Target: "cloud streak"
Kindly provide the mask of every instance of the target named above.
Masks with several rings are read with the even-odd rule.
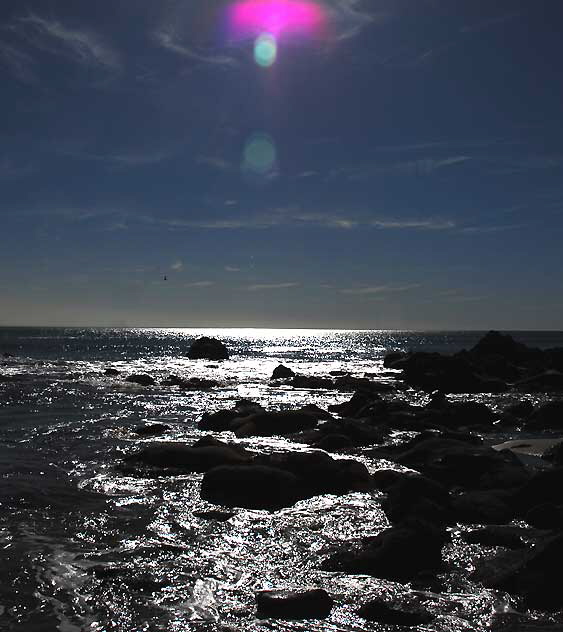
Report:
[[[410,284],[406,285],[396,286],[389,285],[369,286],[339,289],[339,293],[347,295],[363,296],[372,295],[379,295],[383,294],[407,292],[422,286],[419,284]]]
[[[282,283],[266,283],[249,285],[246,289],[251,292],[267,291],[272,290],[277,290],[293,288],[301,286],[296,282],[284,282]]]

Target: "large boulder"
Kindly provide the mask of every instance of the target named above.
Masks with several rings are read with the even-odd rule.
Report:
[[[270,618],[291,620],[308,619],[324,619],[330,615],[334,602],[328,593],[322,589],[310,589],[302,591],[269,590],[256,593],[257,614],[258,618]]]
[[[126,382],[138,384],[142,386],[152,386],[156,384],[155,379],[148,375],[144,374],[132,374],[127,377]]]
[[[204,413],[198,424],[198,429],[203,430],[219,432],[228,430],[232,421],[238,419],[258,413],[262,413],[266,410],[257,403],[246,400],[239,400],[232,409],[224,409],[211,413]]]
[[[513,495],[511,491],[503,490],[480,490],[476,491],[470,491],[452,496],[452,511],[456,522],[467,524],[476,524],[493,525],[506,524],[513,520],[515,516],[515,511],[513,507]]]
[[[273,371],[270,379],[274,380],[281,379],[286,379],[291,378],[295,376],[295,372],[291,369],[287,367],[280,363]]]
[[[357,546],[347,547],[331,556],[322,563],[322,570],[352,574],[365,574],[395,581],[412,581],[418,573],[434,572],[440,569],[442,564],[441,550],[448,537],[445,532],[432,526],[421,523],[422,524],[408,524],[384,530],[378,535]]]
[[[204,336],[193,341],[188,352],[188,359],[195,359],[222,360],[229,358],[228,350],[224,343],[217,339]]]
[[[508,334],[503,334],[497,331],[490,331],[469,351],[472,355],[484,357],[485,356],[500,356],[508,360],[515,362],[529,361],[530,359],[541,355],[540,349],[531,348],[524,344],[516,341]]]

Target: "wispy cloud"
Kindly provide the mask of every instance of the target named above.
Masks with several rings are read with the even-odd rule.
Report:
[[[185,284],[184,287],[189,288],[201,288],[210,287],[216,284],[212,281],[202,280],[204,281],[197,281]]]
[[[0,41],[0,65],[6,67],[16,79],[25,84],[34,84],[38,81],[33,68],[34,64],[33,58],[19,49],[4,42]]]
[[[139,167],[157,164],[165,161],[173,157],[175,152],[171,150],[161,150],[141,152],[97,154],[84,151],[68,149],[63,147],[58,150],[59,155],[70,157],[74,159],[104,163],[116,168],[130,168]]]
[[[240,267],[226,265],[224,268],[225,271],[231,273],[236,273],[241,271]]]
[[[120,65],[117,53],[96,34],[79,28],[72,28],[63,24],[59,21],[47,19],[35,14],[31,13],[21,18],[11,25],[11,29],[35,47],[49,53],[69,58],[78,63],[103,67],[107,69],[118,69]]]
[[[451,220],[428,219],[396,220],[390,219],[392,220],[371,220],[370,225],[378,229],[393,230],[404,230],[408,229],[417,230],[426,230],[431,231],[436,230],[440,231],[445,230],[450,230],[456,228],[456,223]]]
[[[178,260],[175,262],[170,266],[171,270],[175,271],[179,271],[183,270],[184,266],[183,262],[180,260]]]
[[[286,282],[282,283],[272,283],[254,284],[247,287],[247,291],[253,292],[269,290],[275,290],[291,288],[299,287],[301,285],[296,282]]]
[[[421,284],[410,284],[406,285],[396,286],[390,285],[368,286],[341,289],[338,291],[342,294],[353,295],[374,295],[405,292],[421,287]]]
[[[32,173],[33,173],[34,169],[31,164],[17,164],[9,158],[0,159],[0,179],[9,180],[27,176]]]
[[[482,234],[502,232],[512,230],[523,228],[526,224],[507,224],[505,225],[485,225],[464,227],[459,229],[459,232],[465,234]]]
[[[223,66],[233,66],[238,63],[235,58],[225,55],[215,54],[211,52],[200,52],[192,49],[182,43],[173,29],[165,28],[154,33],[154,39],[164,49],[190,60],[207,64],[211,64]]]

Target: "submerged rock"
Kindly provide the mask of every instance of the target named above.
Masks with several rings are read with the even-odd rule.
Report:
[[[237,418],[240,419],[254,414],[266,412],[264,408],[257,403],[246,400],[239,400],[232,409],[225,409],[217,411],[213,413],[204,413],[198,424],[198,428],[202,430],[207,430],[219,432],[228,430],[232,421]]]
[[[120,371],[114,368],[113,368],[109,367],[111,368],[106,368],[104,372],[104,375],[109,376],[118,376],[120,373]]]
[[[293,619],[324,619],[330,615],[334,602],[328,593],[322,589],[312,589],[301,591],[273,590],[263,591],[256,593],[257,615],[260,618]]]
[[[234,432],[237,437],[283,435],[290,434],[313,428],[318,424],[319,416],[315,412],[307,410],[296,410],[294,411],[283,411],[261,412],[234,418],[229,424],[229,428]]]
[[[282,364],[279,364],[274,370],[272,374],[270,379],[274,380],[279,379],[284,379],[291,378],[295,376],[295,372]]]
[[[228,350],[224,343],[217,339],[204,336],[193,341],[187,354],[189,359],[197,359],[220,360],[228,359],[229,355]]]
[[[136,434],[140,436],[155,436],[167,432],[171,427],[165,424],[156,423],[154,424],[148,424],[141,426],[136,427],[133,431]]]
[[[521,549],[526,547],[521,535],[527,531],[521,528],[509,527],[488,526],[484,528],[476,529],[462,535],[462,539],[466,542],[472,544],[478,544],[486,546],[504,547],[510,549]]]
[[[144,386],[152,386],[156,384],[155,380],[151,376],[144,374],[131,374],[126,379],[127,382],[134,383]]]

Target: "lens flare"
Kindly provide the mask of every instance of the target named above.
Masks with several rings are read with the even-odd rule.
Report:
[[[265,176],[275,170],[277,157],[275,145],[273,140],[268,134],[258,133],[251,136],[247,141],[245,145],[243,157],[243,169],[248,172],[261,176]]]
[[[268,67],[274,64],[277,56],[277,43],[275,38],[267,33],[259,36],[256,40],[254,46],[254,57],[257,64],[264,67]]]
[[[317,3],[310,0],[238,0],[228,10],[228,23],[231,36],[237,39],[254,38],[266,33],[278,41],[282,38],[295,36],[312,37],[321,36],[325,31],[328,21],[327,11]]]

